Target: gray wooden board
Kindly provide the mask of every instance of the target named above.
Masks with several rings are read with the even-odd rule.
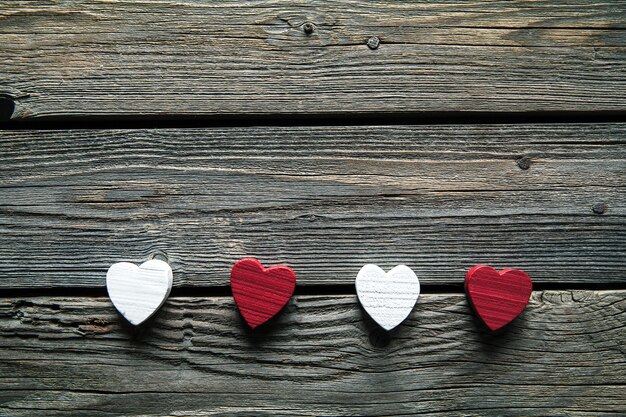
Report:
[[[402,262],[414,270],[423,284],[462,284],[466,269],[477,263],[525,269],[536,282],[581,283],[626,283],[626,124],[550,125],[309,127],[273,127],[143,130],[0,131],[0,288],[103,287],[107,268],[118,260],[140,263],[157,255],[170,263],[174,271],[174,286],[227,285],[231,265],[243,256],[255,256],[267,264],[286,262],[296,270],[299,284],[352,284],[362,264],[375,263],[387,270]],[[521,157],[529,157],[530,168],[522,171],[516,162]],[[591,207],[606,203],[605,214],[595,214]]]
[[[0,414],[7,416],[43,416],[180,415],[199,416],[258,415],[438,415],[465,416],[623,415],[626,411],[626,291],[535,291],[525,312],[502,333],[490,336],[476,321],[463,295],[422,294],[410,318],[386,337],[358,306],[356,296],[296,296],[270,326],[258,333],[247,332],[231,298],[170,298],[149,326],[133,334],[106,298],[50,297],[0,299]]]
[[[196,0],[94,1],[5,0],[0,2],[0,94],[17,102],[13,119],[95,115],[180,115],[354,113],[441,111],[469,111],[626,110],[626,5],[622,0],[514,1],[501,2],[483,1],[337,1],[301,0],[207,2]],[[380,38],[380,46],[374,50],[365,45],[371,36]],[[304,33],[307,22],[314,32]]]

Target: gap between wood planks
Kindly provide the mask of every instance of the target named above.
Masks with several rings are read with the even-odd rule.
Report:
[[[469,111],[443,112],[405,112],[375,113],[371,112],[355,113],[324,113],[260,115],[200,115],[196,116],[169,114],[165,115],[133,115],[122,117],[118,115],[53,117],[48,118],[44,117],[28,120],[10,120],[14,110],[14,101],[10,98],[0,95],[0,130],[23,130],[112,129],[179,128],[273,126],[334,126],[409,125],[489,124],[614,123],[626,122],[626,111],[575,111],[571,112],[555,111],[523,112],[491,112]]]
[[[27,297],[51,297],[58,296],[81,297],[107,297],[106,287],[57,287],[55,288],[11,289],[0,289],[0,298]],[[605,291],[626,290],[626,283],[535,283],[532,292],[551,291],[588,290],[590,291],[601,290]],[[169,297],[196,297],[215,298],[232,296],[230,286],[221,286],[195,287],[186,287],[172,288]],[[297,286],[293,296],[352,295],[357,295],[353,284],[334,285]],[[464,283],[444,285],[431,284],[421,285],[420,295],[458,295],[464,293]]]

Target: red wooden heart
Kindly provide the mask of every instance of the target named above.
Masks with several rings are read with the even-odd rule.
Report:
[[[490,266],[476,265],[467,272],[465,280],[465,287],[469,300],[477,314],[492,331],[499,329],[513,320],[521,313],[527,304],[532,292],[532,283],[530,278],[524,271],[512,269],[505,269],[499,272]]]
[[[278,313],[290,299],[295,289],[296,277],[292,269],[283,265],[278,265],[266,268],[255,258],[245,258],[235,263],[231,271],[231,287],[234,299],[243,317],[250,327],[254,328],[264,323]]]

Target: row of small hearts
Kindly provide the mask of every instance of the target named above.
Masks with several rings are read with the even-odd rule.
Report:
[[[277,314],[287,303],[295,291],[296,274],[289,266],[279,265],[266,268],[255,258],[245,258],[234,264],[231,273],[231,286],[234,299],[244,319],[251,328],[261,325]],[[126,262],[116,263],[109,268],[106,279],[108,294],[117,310],[133,325],[139,325],[150,317],[163,305],[171,290],[173,279],[172,271],[168,263],[158,260],[150,260],[139,266]],[[465,288],[472,307],[489,329],[496,330],[509,323],[523,311],[532,293],[532,283],[530,277],[521,270],[507,269],[498,272],[490,266],[478,265],[466,272]],[[355,283],[358,298],[366,312],[384,329],[391,330],[407,318],[417,302],[420,292],[420,283],[415,273],[406,265],[399,265],[387,272],[372,263],[363,266],[357,275]]]

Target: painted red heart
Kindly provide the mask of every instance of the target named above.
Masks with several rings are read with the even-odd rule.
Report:
[[[254,328],[264,323],[274,316],[287,304],[295,289],[296,279],[295,272],[286,265],[278,265],[266,268],[256,258],[245,258],[235,263],[231,271],[231,287],[234,299],[243,317],[250,327]]]
[[[508,324],[522,312],[529,301],[532,291],[532,282],[529,276],[521,270],[505,269],[499,272],[490,266],[476,265],[467,272],[465,280],[465,287],[469,300],[477,314],[490,329],[494,331]]]

